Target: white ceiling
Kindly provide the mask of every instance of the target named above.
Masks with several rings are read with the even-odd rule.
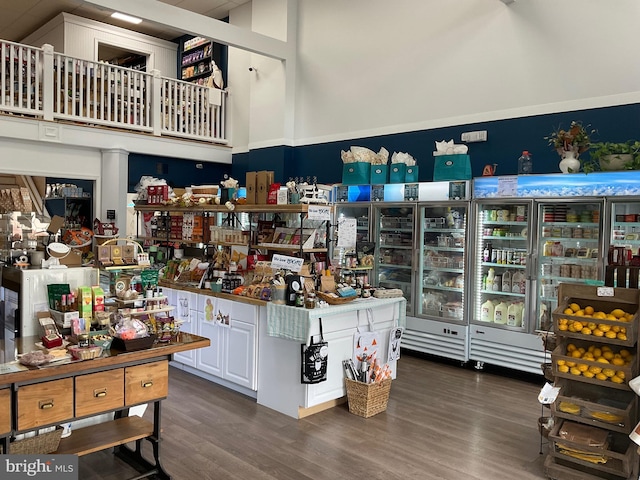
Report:
[[[182,35],[183,32],[145,21],[138,25],[134,25],[111,18],[112,11],[92,5],[81,0],[0,0],[0,39],[18,42],[62,12],[67,12],[79,16],[118,26],[150,35],[167,40],[172,40]],[[216,19],[225,18],[230,10],[251,0],[157,0],[162,2]]]

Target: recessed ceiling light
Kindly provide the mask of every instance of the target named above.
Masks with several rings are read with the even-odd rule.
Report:
[[[136,24],[142,23],[142,19],[117,12],[114,12],[110,17],[114,18],[131,23]]]

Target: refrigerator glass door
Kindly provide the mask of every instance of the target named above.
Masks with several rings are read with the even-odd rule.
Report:
[[[468,203],[450,203],[420,207],[419,239],[422,242],[418,264],[418,282],[421,282],[420,293],[416,307],[416,316],[449,321],[464,321],[465,260],[466,230],[468,211]]]
[[[370,276],[373,265],[364,257],[374,255],[375,243],[371,241],[370,228],[370,208],[368,203],[366,204],[337,204],[335,212],[335,222],[336,227],[333,233],[335,239],[330,243],[333,249],[331,256],[334,264],[340,267],[343,278],[351,284],[351,279],[355,276],[356,284],[363,285],[372,284]],[[337,239],[340,222],[345,218],[356,219],[356,246],[344,248],[338,245]]]
[[[578,201],[555,201],[547,203],[538,203],[538,212],[537,247],[539,264],[537,270],[538,290],[536,310],[537,316],[535,329],[548,330],[551,325],[551,314],[558,304],[558,284],[565,282],[591,284],[601,284],[599,268],[600,261],[602,205],[601,201],[586,202]]]
[[[632,201],[614,200],[611,204],[611,228],[609,234],[609,248],[603,255],[606,261],[606,265],[614,266],[624,264],[634,266],[640,266],[640,202],[636,201]],[[615,268],[607,268],[607,275],[611,275],[615,286],[622,287],[637,288],[636,284],[637,278],[620,279],[620,281],[616,278],[617,272]],[[633,272],[633,268],[629,273]]]
[[[531,215],[531,202],[525,201],[512,200],[501,202],[478,202],[476,212],[477,216],[475,261],[473,322],[518,331],[527,331],[527,296],[530,285],[527,266],[530,258],[529,228]]]
[[[374,206],[377,246],[376,250],[375,277],[379,287],[401,289],[407,301],[407,314],[411,316],[413,309],[412,303],[413,283],[413,254],[415,246],[414,241],[414,217],[415,205],[400,204],[396,205],[388,205],[382,206]]]

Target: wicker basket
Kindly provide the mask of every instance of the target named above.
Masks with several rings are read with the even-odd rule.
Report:
[[[19,454],[23,455],[32,454],[48,454],[56,451],[59,445],[63,429],[61,428],[54,429],[56,430],[20,440],[10,443],[9,448],[10,454]]]
[[[349,410],[353,414],[367,418],[382,412],[386,411],[391,385],[391,379],[387,379],[376,383],[366,383],[345,379]]]
[[[340,305],[348,303],[356,299],[356,296],[346,297],[334,297],[326,293],[318,291],[317,296],[319,299],[324,301],[331,305]]]

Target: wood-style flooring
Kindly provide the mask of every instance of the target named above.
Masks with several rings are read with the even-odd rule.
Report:
[[[174,368],[170,369],[169,397],[163,404],[162,464],[175,480],[216,479],[285,479],[289,480],[322,479],[392,480],[401,479],[440,480],[521,480],[545,479],[543,464],[547,449],[546,443],[541,447],[537,424],[541,411],[537,396],[544,381],[543,377],[493,369],[489,365],[481,372],[449,362],[441,362],[403,352],[398,367],[398,374],[392,385],[387,412],[365,419],[349,413],[346,404],[297,420],[256,404],[252,399]],[[81,457],[79,479],[84,480],[120,480],[134,476],[136,472],[107,451]]]

